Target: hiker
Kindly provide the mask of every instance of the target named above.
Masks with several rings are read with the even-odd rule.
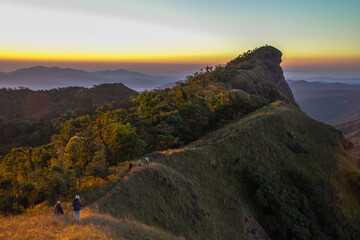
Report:
[[[63,209],[61,203],[61,201],[57,201],[57,203],[55,207],[54,214],[57,216],[63,215],[64,214]]]
[[[131,170],[133,166],[132,162],[130,162],[129,166],[129,170]]]
[[[78,218],[79,223],[80,221],[80,213],[82,205],[81,200],[80,202],[80,197],[81,196],[77,195],[76,196],[73,202],[72,201],[73,209],[73,217],[75,221],[77,216]]]
[[[149,165],[149,157],[146,157],[145,160],[146,164]]]

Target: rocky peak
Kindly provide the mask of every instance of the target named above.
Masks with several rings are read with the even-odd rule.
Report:
[[[234,59],[227,64],[234,67],[237,69],[237,73],[233,79],[225,83],[227,87],[232,88],[240,89],[250,94],[260,95],[267,98],[271,101],[275,101],[279,100],[298,106],[295,100],[290,88],[284,78],[282,69],[280,65],[282,54],[279,50],[271,46],[264,46],[247,52]]]

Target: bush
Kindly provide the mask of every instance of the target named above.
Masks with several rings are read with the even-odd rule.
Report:
[[[298,168],[289,172],[288,179],[282,179],[282,184],[274,177],[270,177],[260,173],[253,169],[244,169],[241,174],[243,181],[249,182],[249,192],[257,206],[263,216],[260,221],[272,239],[287,239],[291,238],[300,239],[328,239],[324,236],[333,236],[333,239],[347,239],[350,233],[348,232],[349,226],[345,226],[346,219],[342,215],[338,215],[339,211],[336,206],[331,200],[331,190],[326,188],[327,184],[316,181],[309,176],[305,170]]]

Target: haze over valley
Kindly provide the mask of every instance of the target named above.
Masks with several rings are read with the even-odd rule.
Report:
[[[37,66],[38,67],[33,67],[21,69],[12,72],[4,73],[0,73],[0,87],[11,88],[17,88],[22,87],[29,88],[33,90],[58,88],[71,86],[90,87],[105,83],[121,83],[137,91],[142,91],[146,89],[152,89],[170,82],[174,82],[179,79],[172,77],[167,77],[147,75],[139,72],[129,71],[124,69],[114,70],[109,70],[90,72],[68,68],[49,67]]]
[[[360,84],[345,84],[341,81],[335,83],[331,82],[309,82],[301,80],[297,81],[290,80],[288,82],[294,94],[295,98],[301,109],[312,117],[318,120],[332,125],[341,130],[346,137],[352,142],[354,146],[352,151],[354,155],[359,158],[360,156]]]

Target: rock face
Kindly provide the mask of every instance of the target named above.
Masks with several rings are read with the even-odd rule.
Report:
[[[294,105],[298,107],[291,90],[284,78],[282,69],[280,65],[282,53],[276,48],[269,46],[264,46],[241,55],[228,63],[232,67],[236,67],[236,73],[235,77],[225,83],[225,87],[231,88],[240,89],[250,94],[260,95],[272,101],[280,100]]]

